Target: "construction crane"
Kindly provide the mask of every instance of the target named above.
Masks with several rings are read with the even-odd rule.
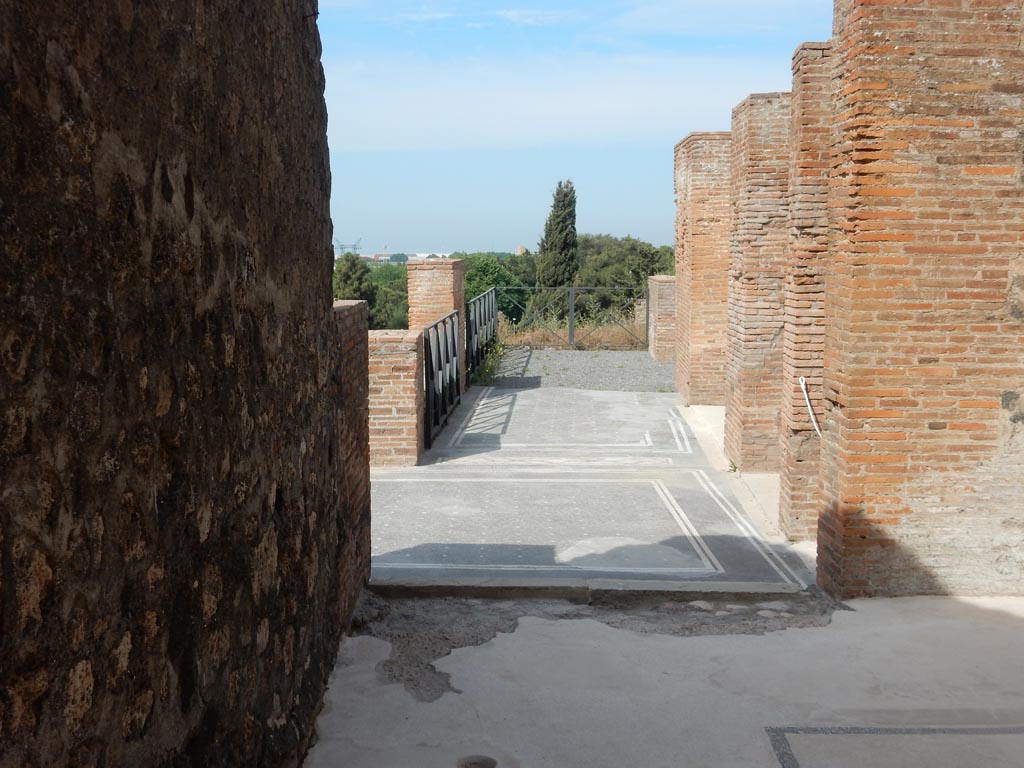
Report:
[[[343,254],[347,252],[350,252],[356,255],[360,254],[362,238],[359,238],[355,243],[349,244],[343,244],[336,241],[335,247],[338,254]]]

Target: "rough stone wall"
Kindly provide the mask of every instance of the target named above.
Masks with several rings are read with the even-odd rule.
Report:
[[[790,93],[754,94],[735,107],[732,118],[731,222],[728,303],[728,355],[725,397],[726,412],[725,453],[741,471],[777,471],[779,459],[779,414],[782,392],[783,287],[789,226],[788,206],[791,106]]]
[[[466,385],[465,356],[465,287],[464,283],[465,263],[460,259],[432,259],[428,260],[408,262],[409,327],[415,330],[422,330],[453,311],[459,311],[460,331],[457,337],[459,346],[460,386],[464,392]]]
[[[832,111],[830,45],[826,43],[805,43],[798,48],[793,59],[793,79],[789,205],[790,227],[784,288],[783,379],[780,432],[780,525],[790,539],[812,539],[817,536],[818,502],[818,459],[820,443],[811,421],[799,379],[805,377],[810,401],[819,420],[823,411],[822,382],[822,358],[824,346],[824,272],[829,243],[828,186],[830,163]]]
[[[676,234],[677,341],[676,346],[676,388],[685,404],[720,405],[724,403],[726,360],[730,206],[731,138],[728,132],[691,134],[675,148]]]
[[[369,332],[369,429],[370,463],[375,466],[415,466],[424,451],[425,408],[424,369],[424,336],[422,330],[386,330]]]
[[[647,310],[648,326],[648,351],[652,358],[659,361],[670,361],[675,359],[676,326],[676,289],[674,276],[664,275],[655,275],[648,278],[648,292],[649,298]]]
[[[331,240],[326,122],[315,5],[272,0],[262,3],[17,2],[0,1],[0,535],[0,766],[278,765],[302,752],[354,598],[365,576],[366,551],[356,510],[343,495],[352,449],[340,434],[348,390],[330,298]]]
[[[342,400],[339,418],[340,452],[346,459],[340,466],[341,476],[340,497],[348,508],[339,523],[342,527],[341,550],[337,565],[340,600],[338,608],[339,619],[346,624],[354,609],[359,592],[348,585],[365,583],[369,573],[371,548],[370,535],[370,514],[369,369],[368,306],[365,301],[335,301],[333,307],[338,336],[339,359],[332,373],[336,385],[340,387]]]
[[[841,0],[836,5],[836,66],[837,132],[829,201],[836,227],[827,276],[825,390],[830,409],[822,450],[823,510],[819,540],[819,584],[839,595],[957,592],[1022,593],[1024,557],[1024,435],[1024,301],[1022,161],[1024,0],[988,2]]]

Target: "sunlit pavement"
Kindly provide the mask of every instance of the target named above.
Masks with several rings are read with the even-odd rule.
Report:
[[[373,472],[373,582],[378,585],[575,586],[590,588],[682,588],[725,591],[790,592],[802,590],[812,579],[796,555],[780,542],[768,542],[733,494],[724,472],[712,466],[672,393],[596,391],[560,388],[479,389],[455,414],[420,468]]]

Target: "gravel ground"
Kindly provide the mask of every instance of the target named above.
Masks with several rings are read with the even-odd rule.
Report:
[[[671,362],[655,362],[646,351],[584,351],[509,349],[503,358],[496,377],[490,384],[499,388],[523,388],[556,387],[591,390],[674,392],[674,370]]]

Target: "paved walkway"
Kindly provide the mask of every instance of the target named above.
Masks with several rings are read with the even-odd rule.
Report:
[[[592,390],[675,392],[674,368],[671,363],[653,361],[647,351],[579,350],[575,351],[514,348],[508,350],[501,361],[494,385],[500,388],[518,388],[557,387]]]
[[[728,627],[705,626],[703,636],[688,636],[698,624],[685,603],[649,613],[679,618],[679,633],[598,612],[587,618],[574,617],[575,606],[523,601],[509,620],[482,632],[481,624],[510,609],[504,601],[408,600],[390,606],[390,613],[375,623],[394,629],[345,640],[318,724],[319,741],[306,762],[307,768],[453,768],[457,766],[496,766],[500,768],[618,768],[636,765],[657,768],[982,768],[1024,768],[1024,674],[1019,651],[1024,618],[1024,599],[917,598],[852,602],[847,610],[835,611],[828,626],[793,628],[761,634],[731,634]],[[407,682],[416,653],[445,690],[429,695]],[[462,632],[454,649],[437,641]]]
[[[456,595],[413,599],[385,588],[364,594],[351,637],[345,639],[317,725],[318,742],[306,758],[308,768],[584,768],[640,765],[670,768],[810,768],[1024,766],[1024,669],[1019,662],[1024,599],[926,598],[856,601],[842,607],[799,586],[808,576],[788,548],[762,536],[746,513],[756,507],[743,489],[774,499],[769,477],[738,477],[722,469],[720,414],[701,408],[678,410],[673,394],[538,387],[477,389],[423,467],[374,474],[374,580],[377,584],[584,585],[593,600],[569,601],[541,592],[494,601],[455,590]],[[709,593],[668,599],[658,590],[672,588]]]
[[[622,589],[676,589],[784,593],[800,591],[812,580],[796,556],[784,546],[766,542],[728,489],[721,472],[711,468],[672,393],[596,391],[555,387],[525,388],[486,388],[473,390],[420,468],[373,473],[373,581],[376,585],[541,586]]]

